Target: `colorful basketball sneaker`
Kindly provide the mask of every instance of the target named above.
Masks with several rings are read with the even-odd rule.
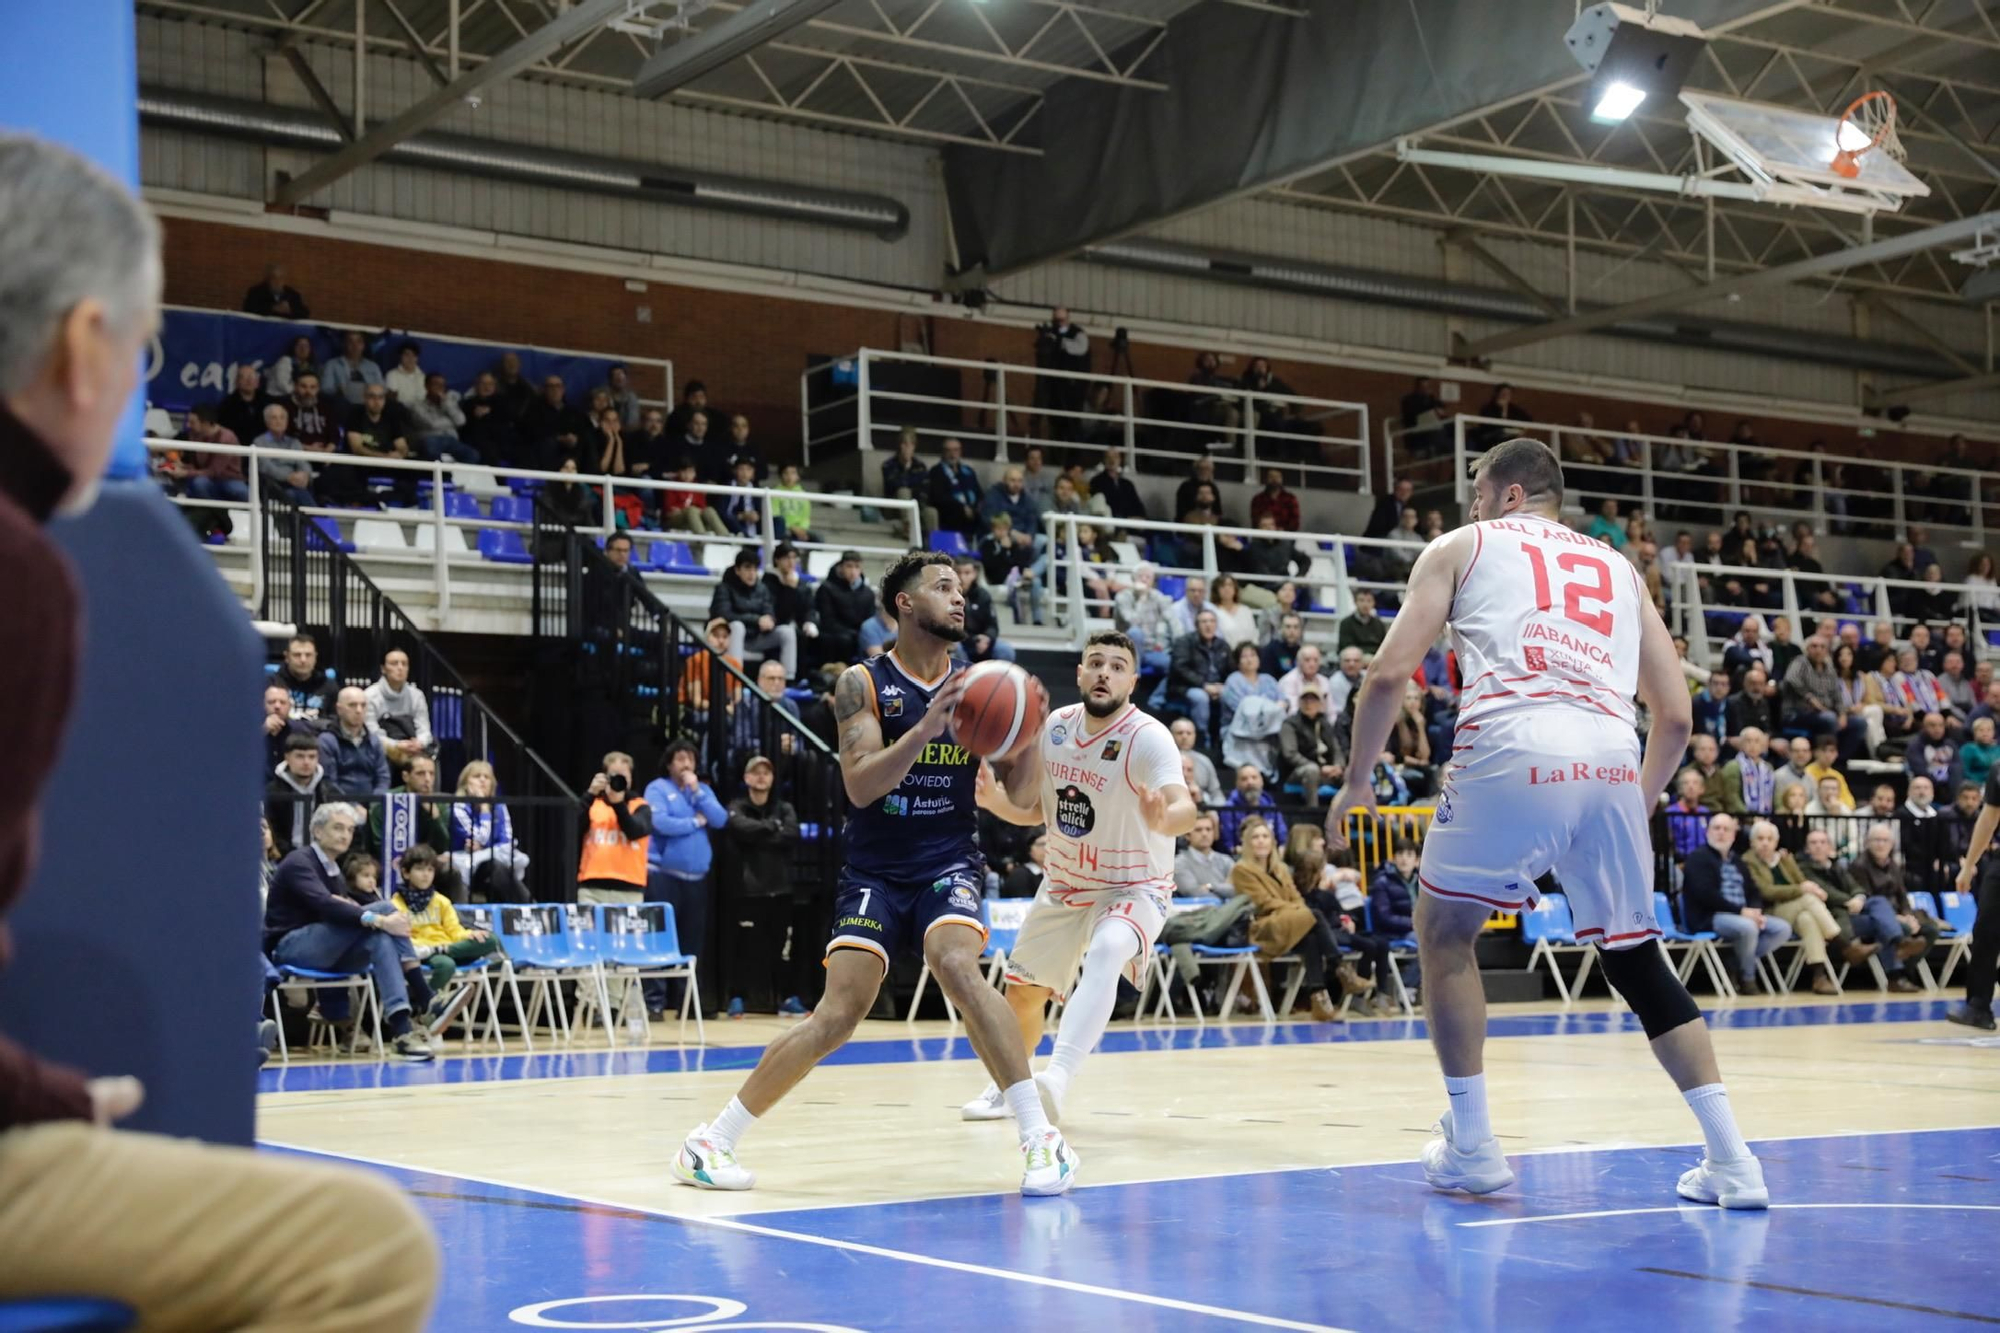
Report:
[[[673,1162],[672,1171],[678,1181],[698,1188],[716,1190],[749,1190],[754,1184],[754,1174],[739,1164],[732,1150],[709,1136],[707,1123],[697,1126],[687,1137]]]
[[[1021,1146],[1024,1159],[1024,1171],[1020,1192],[1027,1196],[1048,1196],[1064,1194],[1073,1185],[1079,1164],[1078,1156],[1068,1146],[1059,1130],[1051,1128],[1024,1141]]]

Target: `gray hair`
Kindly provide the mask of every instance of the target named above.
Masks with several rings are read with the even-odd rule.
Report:
[[[124,330],[158,306],[162,279],[159,227],[151,214],[127,187],[99,167],[65,147],[35,136],[0,132],[0,395],[20,392],[44,363],[62,320],[86,298],[102,300],[114,325]]]
[[[310,831],[315,841],[328,825],[336,818],[344,816],[352,823],[358,827],[361,821],[361,814],[356,806],[340,802],[329,802],[319,806],[314,811],[310,823]]]

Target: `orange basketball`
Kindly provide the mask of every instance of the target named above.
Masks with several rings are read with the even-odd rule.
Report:
[[[1012,663],[994,660],[972,666],[966,673],[967,685],[953,715],[952,727],[957,743],[986,759],[1007,757],[1036,735],[1046,716],[1048,703],[1042,684]]]

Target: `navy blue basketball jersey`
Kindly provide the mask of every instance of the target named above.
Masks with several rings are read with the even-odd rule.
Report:
[[[871,805],[853,807],[845,823],[843,852],[846,865],[862,873],[895,882],[931,882],[967,865],[982,864],[976,841],[977,815],[975,796],[978,760],[947,731],[928,743],[899,786]],[[871,701],[877,713],[885,746],[894,744],[923,718],[932,698],[958,666],[954,664],[937,680],[923,683],[903,668],[891,651],[864,662],[874,688]]]

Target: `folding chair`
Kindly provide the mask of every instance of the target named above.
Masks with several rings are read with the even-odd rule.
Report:
[[[1686,932],[1675,920],[1670,901],[1665,893],[1654,892],[1655,921],[1662,933],[1660,943],[1671,964],[1675,948],[1685,950],[1675,975],[1685,984],[1698,964],[1703,966],[1719,998],[1730,998],[1737,994],[1728,968],[1720,954],[1719,936],[1714,931]]]
[[[1947,988],[1959,963],[1968,959],[1971,951],[1971,938],[1976,915],[1976,903],[1972,896],[1951,891],[1940,894],[1942,911],[1941,918],[1952,932],[1943,938],[1948,941],[1948,950],[1938,978],[1939,989]]]
[[[1248,976],[1264,1022],[1276,1022],[1271,999],[1260,969],[1256,966],[1260,951],[1254,946],[1225,947],[1193,944],[1192,949],[1197,967],[1229,967],[1231,974],[1225,993],[1218,997],[1216,1018],[1221,1019],[1232,1013],[1235,999]],[[1164,979],[1155,1015],[1173,1016],[1171,1002],[1172,964],[1163,960],[1160,964]],[[1192,981],[1185,983],[1191,1008],[1198,1022],[1206,1022],[1198,994]]]
[[[477,993],[457,1019],[466,1029],[465,1042],[469,1048],[479,1027],[481,1004],[485,1006],[484,1033],[477,1038],[483,1043],[491,1040],[504,1053],[504,1028],[499,1001],[503,991],[511,997],[517,1022],[517,1030],[527,1048],[533,1051],[532,1036],[525,1021],[526,1008],[521,999],[518,982],[511,960],[504,951],[459,966],[458,979],[476,988]],[[498,906],[493,904],[460,904],[455,907],[461,924],[472,930],[483,930],[498,937]]]
[[[1951,924],[1942,911],[1936,897],[1930,891],[1911,891],[1909,895],[1913,908],[1939,921],[1944,928],[1940,935],[1940,944],[1949,938],[1951,933]],[[1939,992],[1940,987],[1930,968],[1927,953],[1916,956],[1910,961],[1927,993],[1935,994]]]
[[[610,1006],[603,998],[604,978],[597,958],[580,952],[568,928],[568,915],[563,904],[499,905],[494,918],[497,933],[510,958],[516,979],[530,987],[530,1000],[520,1016],[525,1037],[547,1006],[551,1036],[567,1041],[573,1038],[571,1016],[560,987],[564,981],[587,982],[598,992],[602,1011],[608,1014]]]
[[[681,952],[673,904],[662,901],[628,905],[597,905],[594,920],[602,961],[600,995],[605,1007],[607,1028],[630,1019],[635,998],[642,1016],[645,1012],[642,981],[679,979],[685,981],[680,1011],[680,1038],[684,1043],[687,1020],[692,1011],[697,1031],[697,1043],[705,1043],[705,1031],[697,987],[697,956]],[[605,977],[621,981],[620,999],[614,1017],[608,998]],[[651,1026],[646,1024],[646,1041],[650,1042]]]
[[[1143,1018],[1147,1012],[1147,1001],[1156,980],[1162,990],[1155,1004],[1154,1017],[1164,1014],[1170,1021],[1178,1021],[1171,993],[1174,970],[1170,945],[1156,943],[1141,978],[1139,1000],[1134,1012],[1135,1020]],[[1169,899],[1168,916],[1218,905],[1222,900],[1217,896],[1176,897]]]
[[[364,1019],[368,1020],[377,1054],[383,1052],[380,1004],[372,982],[372,966],[351,973],[274,964],[282,980],[272,990],[270,999],[271,1017],[277,1022],[280,1063],[289,1063],[289,1051],[284,1029],[281,997],[287,992],[303,992],[310,998],[322,991],[345,991],[351,999],[356,989],[360,992],[359,1011],[355,1013],[347,1054],[359,1054]],[[316,1046],[321,1038],[320,1027],[330,1031],[333,1025],[316,1019],[308,1030],[308,1049]]]
[[[1521,913],[1522,940],[1532,945],[1526,971],[1533,972],[1545,962],[1565,1007],[1573,1003],[1594,964],[1594,947],[1579,943],[1575,937],[1572,913],[1566,900],[1556,895],[1540,896],[1530,909]],[[1566,981],[1557,957],[1569,954],[1582,954],[1582,960],[1573,978]]]

